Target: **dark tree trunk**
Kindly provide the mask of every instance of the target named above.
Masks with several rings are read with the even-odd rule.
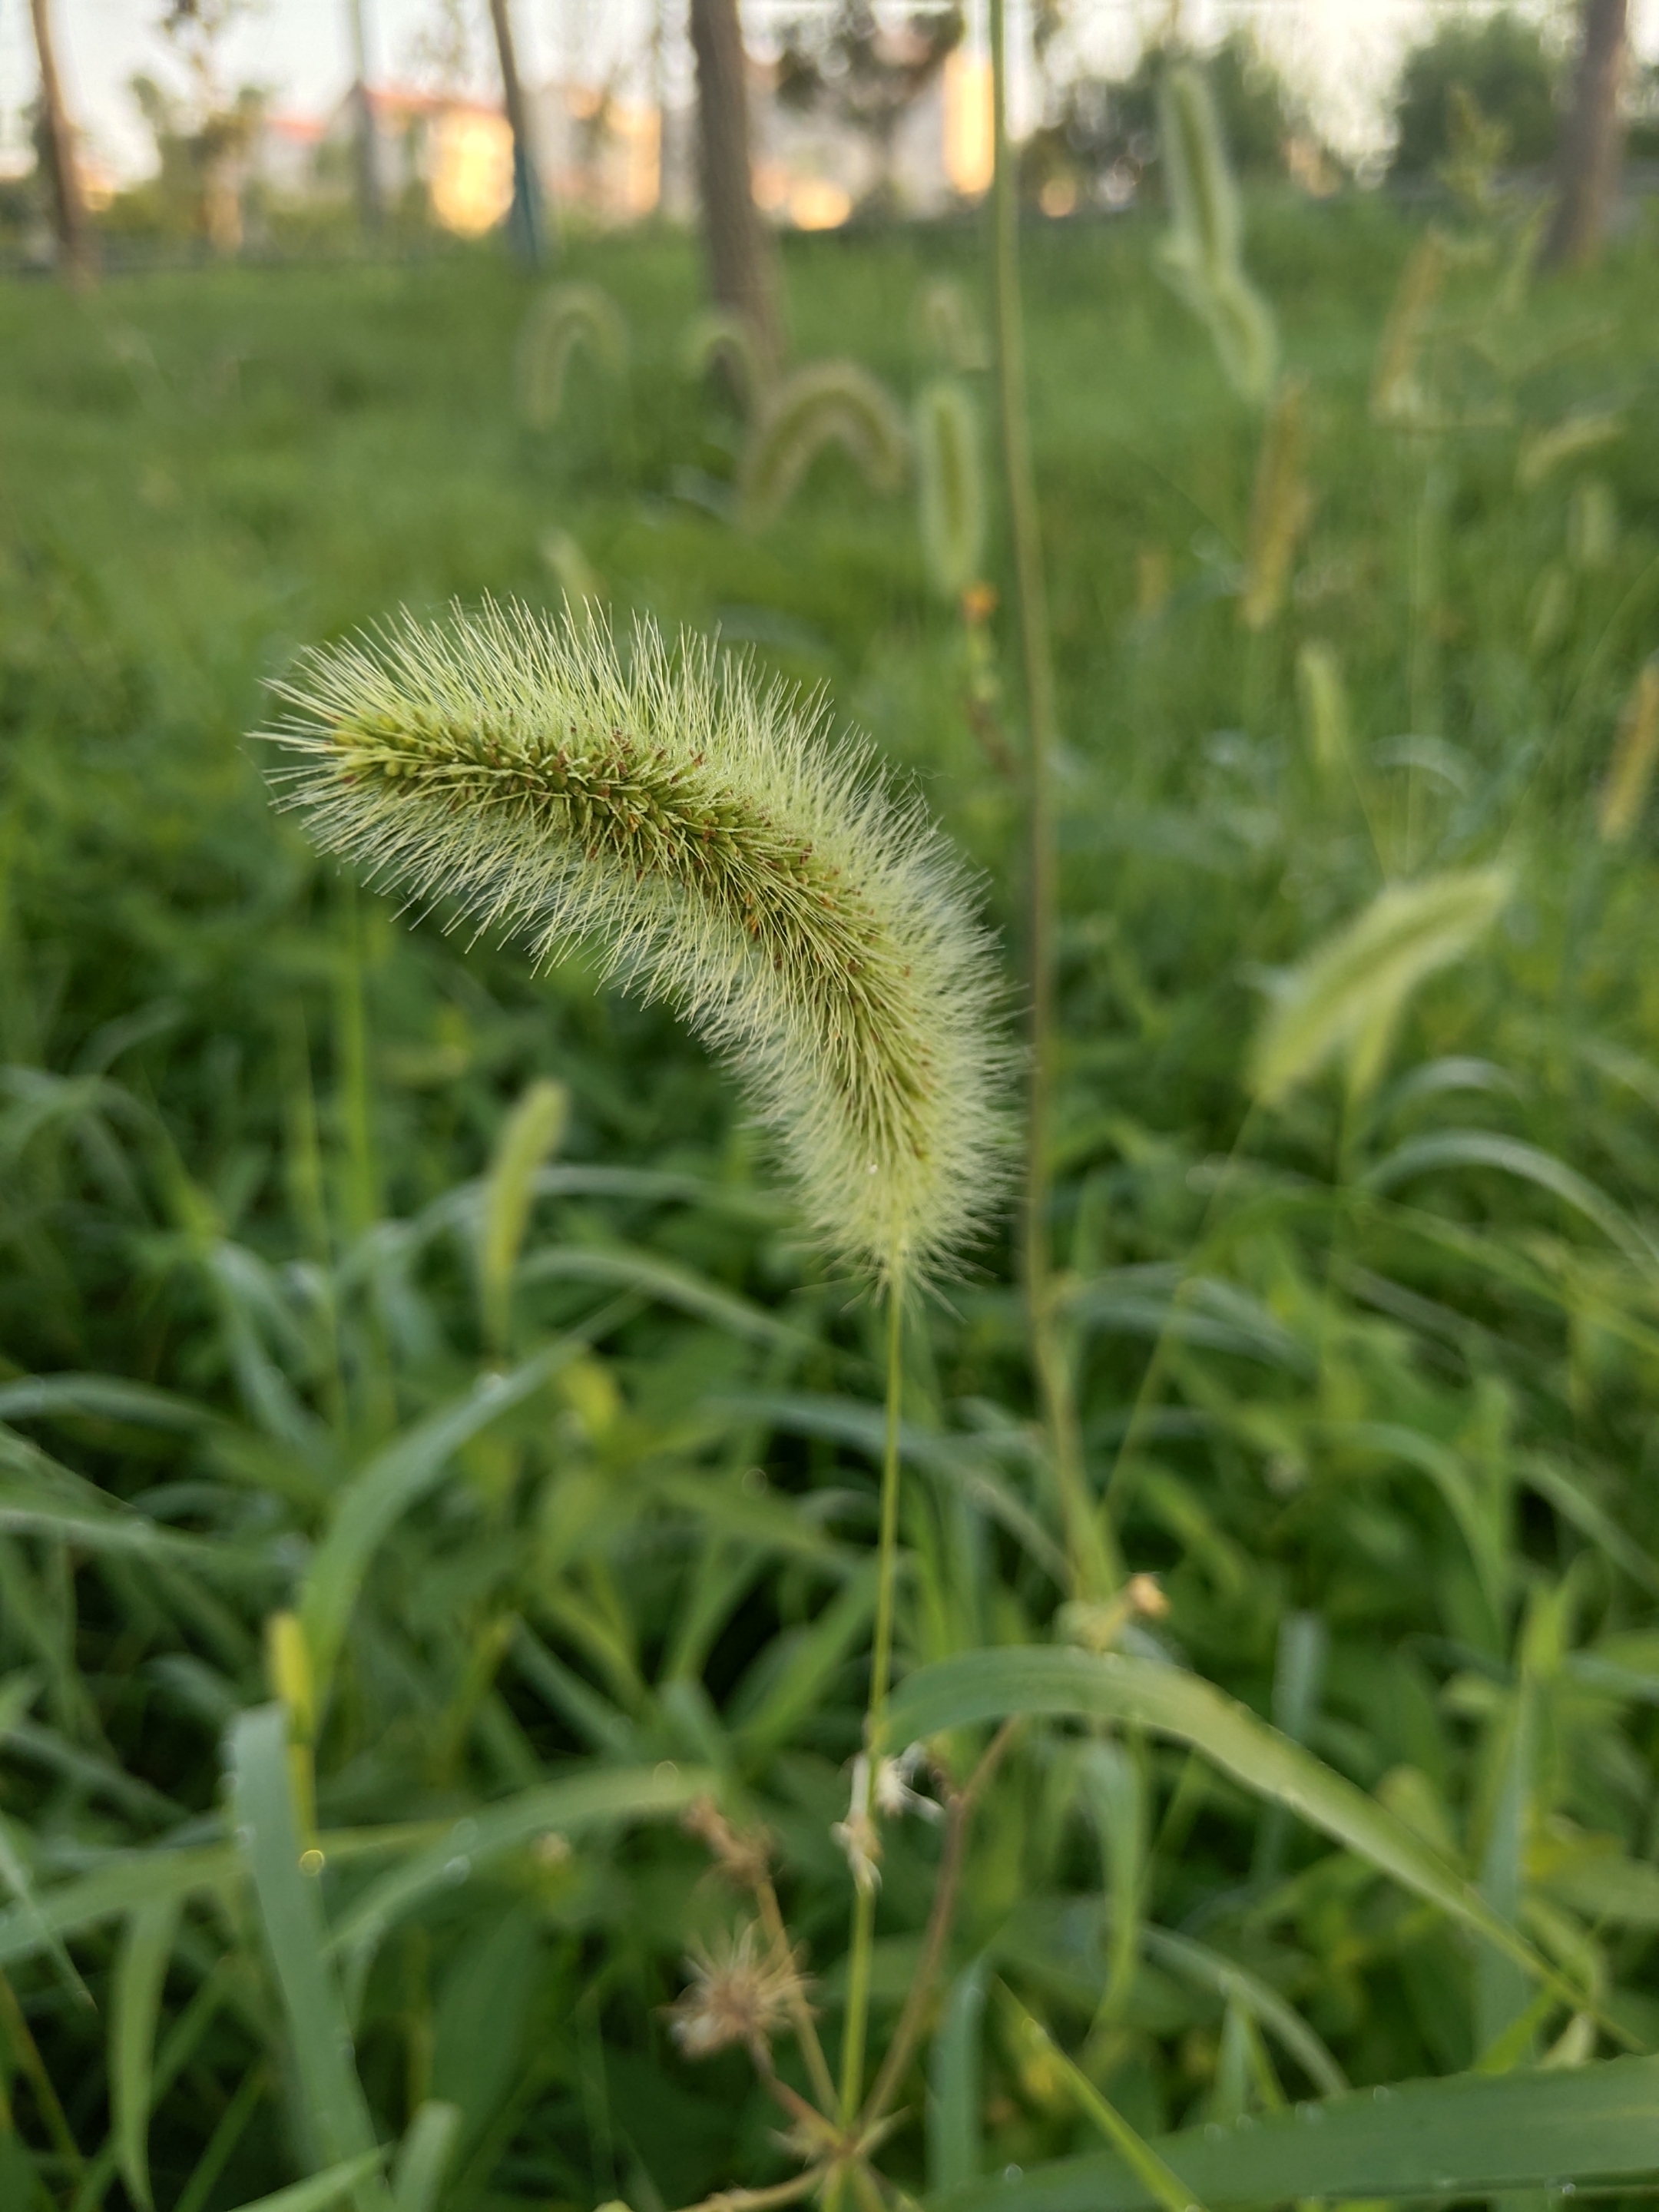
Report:
[[[30,0],[39,68],[43,149],[48,176],[60,267],[70,282],[88,283],[95,272],[95,254],[82,189],[72,128],[65,110],[57,65],[47,0]]]
[[[374,237],[381,228],[382,210],[375,126],[369,94],[369,80],[365,19],[365,0],[349,0],[355,79],[353,88],[355,146],[357,192],[360,222],[366,236]]]
[[[1626,54],[1626,0],[1581,0],[1581,40],[1569,108],[1564,118],[1557,161],[1557,199],[1542,257],[1551,265],[1583,266],[1594,259],[1600,250],[1617,185],[1622,141],[1620,100]]]
[[[490,14],[496,43],[507,116],[513,135],[514,191],[510,225],[515,252],[526,266],[538,267],[544,258],[548,241],[547,211],[533,149],[533,137],[518,70],[507,0],[490,0]]]
[[[775,245],[753,201],[744,50],[736,0],[690,0],[690,29],[696,59],[698,101],[699,175],[710,288],[714,302],[744,319],[764,366],[774,369],[782,356],[782,331]]]

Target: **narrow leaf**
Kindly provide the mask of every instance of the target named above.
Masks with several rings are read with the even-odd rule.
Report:
[[[933,2191],[947,2190],[969,2183],[979,2175],[981,2150],[981,2044],[988,1963],[982,1956],[964,1970],[950,1987],[930,2054],[927,2108],[928,2179]]]
[[[392,2191],[396,2212],[433,2212],[463,2115],[455,2105],[428,2100],[416,2112],[400,2146],[392,2172]]]
[[[181,1900],[175,1893],[148,1901],[131,1914],[116,1966],[109,2038],[112,2130],[121,2174],[130,2194],[146,2212],[154,2205],[149,2172],[148,2143],[156,2030],[166,1972],[178,1926]]]
[[[503,1414],[532,1397],[560,1367],[585,1348],[579,1334],[564,1338],[505,1376],[485,1375],[465,1395],[398,1436],[349,1480],[342,1491],[330,1528],[310,1562],[297,1605],[310,1649],[319,1710],[323,1708],[348,1621],[374,1552],[398,1520],[436,1486],[458,1449]]]
[[[1659,2108],[1659,2058],[1640,2057],[1569,2069],[1455,2077],[1366,2090],[1226,2126],[1216,2123],[1155,2139],[1151,2147],[1193,2197],[1216,2205],[1268,2203],[1301,2198],[1468,2197],[1505,2190],[1650,2178],[1659,2163],[1654,2114]],[[1155,2212],[1158,2199],[1121,2157],[1108,2154],[1066,2160],[933,2197],[938,2212]]]
[[[229,1754],[238,1841],[250,1875],[270,1961],[282,1999],[307,2119],[321,2155],[334,2163],[376,2154],[350,2191],[360,2212],[387,2212],[389,2196],[380,2179],[374,2130],[355,2065],[345,2007],[328,1960],[328,1935],[316,1878],[301,1870],[299,1829],[291,1794],[286,1711],[271,1705],[245,1714],[229,1733]]]
[[[242,2205],[236,2212],[324,2212],[349,2195],[355,2195],[383,2162],[382,2154],[378,2151],[334,2165],[325,2172]]]
[[[950,1729],[1026,1714],[1109,1718],[1133,1723],[1194,1747],[1247,1789],[1274,1800],[1411,1891],[1426,1899],[1547,1981],[1559,1978],[1468,1884],[1407,1826],[1350,1782],[1206,1681],[1170,1666],[1112,1652],[1103,1656],[1059,1648],[1012,1647],[968,1652],[919,1670],[899,1687],[888,1711],[887,1741],[900,1745]]]
[[[704,1770],[664,1762],[654,1768],[587,1772],[532,1790],[460,1819],[442,1838],[372,1884],[339,1918],[330,1947],[346,1949],[376,1942],[392,1922],[422,1897],[468,1878],[478,1864],[550,1833],[568,1837],[616,1821],[665,1817],[678,1813],[713,1786],[714,1778]]]

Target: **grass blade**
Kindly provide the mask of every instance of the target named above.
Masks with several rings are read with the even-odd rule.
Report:
[[[453,1883],[458,1862],[467,1873],[485,1860],[553,1832],[567,1837],[613,1821],[673,1815],[711,1788],[715,1778],[703,1770],[664,1763],[654,1768],[592,1771],[532,1790],[463,1818],[439,1841],[372,1884],[340,1917],[329,1948],[347,1950],[374,1942],[395,1918],[423,1895]]]
[[[344,2003],[328,1961],[328,1934],[316,1881],[300,1869],[301,1843],[291,1793],[286,1709],[271,1705],[243,1715],[230,1732],[229,1753],[238,1843],[246,1860],[276,1981],[281,1993],[307,2118],[320,2154],[333,2163],[375,2155],[349,2189],[359,2212],[389,2212],[388,2191],[378,2176],[379,2158],[368,2106],[356,2072]]]
[[[1203,2208],[1194,2201],[1194,2192],[1084,2074],[1042,2025],[1003,1984],[1003,1996],[1024,2035],[1058,2067],[1077,2105],[1114,2145],[1119,2155],[1152,2202],[1166,2212],[1203,2212]]]
[[[374,1552],[394,1524],[438,1483],[455,1452],[504,1413],[531,1398],[559,1368],[584,1348],[581,1339],[572,1334],[505,1375],[485,1374],[467,1393],[398,1437],[353,1477],[342,1492],[330,1528],[308,1565],[297,1607],[310,1649],[319,1712],[323,1711],[348,1621]]]
[[[940,2191],[968,2184],[978,2176],[982,2147],[981,2123],[981,2028],[987,1984],[987,1961],[981,1957],[963,1971],[949,1989],[930,2056],[927,2109],[928,2174],[931,2188]]]
[[[177,1893],[147,1901],[131,1914],[115,1970],[109,2041],[112,2118],[120,2173],[131,2196],[147,2212],[154,2204],[149,2171],[148,2139],[155,2059],[155,2041],[165,1977],[179,1922],[181,1901]]]
[[[1559,1978],[1462,1877],[1401,1821],[1350,1782],[1209,1683],[1173,1667],[1114,1653],[1099,1657],[1072,1649],[1018,1647],[969,1652],[921,1669],[900,1686],[889,1710],[888,1742],[901,1745],[951,1729],[1028,1713],[1133,1723],[1193,1746],[1244,1787],[1283,1805],[1402,1886],[1432,1903],[1541,1979],[1559,1984]],[[1582,1993],[1567,1989],[1566,1999],[1577,2008]]]
[[[483,1194],[478,1246],[480,1303],[486,1340],[497,1354],[505,1352],[508,1339],[513,1279],[535,1197],[537,1174],[560,1141],[568,1116],[568,1097],[563,1085],[541,1079],[529,1085],[502,1127]]]
[[[417,2109],[399,2148],[392,2178],[392,2192],[396,2212],[433,2212],[463,2116],[456,2105],[429,2100]]]
[[[1455,2077],[1368,2090],[1226,2126],[1214,2124],[1157,2139],[1149,2146],[1193,2197],[1216,2205],[1274,2203],[1296,2198],[1468,2197],[1504,2190],[1650,2178],[1659,2158],[1653,2118],[1659,2106],[1659,2057],[1617,2059],[1578,2068]],[[939,2212],[1155,2212],[1159,2200],[1121,2156],[1074,2158],[934,2197]]]
[[[112,1863],[34,1896],[0,1915],[0,1970],[49,1946],[57,1938],[75,1934],[154,1900],[219,1886],[234,1873],[234,1851],[227,1844],[176,1850],[161,1850],[118,1855]]]
[[[323,2212],[359,2190],[365,2179],[371,2178],[382,2161],[381,2154],[377,2152],[338,2163],[327,2171],[240,2206],[236,2212]]]

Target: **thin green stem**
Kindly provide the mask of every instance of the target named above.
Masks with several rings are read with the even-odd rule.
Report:
[[[889,1287],[883,1471],[881,1486],[878,1592],[866,1733],[866,1747],[874,1753],[886,1702],[890,1674],[900,1484],[900,1433],[902,1394],[903,1349],[903,1284],[896,1273]]]
[[[865,1755],[872,1763],[881,1755],[880,1734],[890,1677],[900,1486],[900,1430],[902,1395],[903,1283],[896,1272],[888,1287],[885,1412],[878,1565],[878,1589],[865,1733]],[[855,1884],[842,2049],[839,2106],[842,2125],[850,2126],[862,2101],[874,1926],[875,1883],[869,1880]],[[873,1818],[873,1768],[862,1805],[854,1799],[848,1821]]]
[[[991,252],[997,392],[1006,507],[1026,706],[1026,877],[1030,1066],[1023,1267],[1032,1359],[1054,1467],[1074,1595],[1103,1597],[1118,1578],[1110,1544],[1089,1495],[1073,1394],[1073,1377],[1056,1322],[1049,1234],[1049,1164],[1055,1024],[1055,944],[1058,894],[1053,789],[1057,719],[1041,534],[1030,441],[1018,255],[1017,184],[1007,130],[1006,0],[990,0],[994,149]]]

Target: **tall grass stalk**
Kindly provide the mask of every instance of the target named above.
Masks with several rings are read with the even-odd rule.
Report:
[[[890,1680],[901,1472],[900,1434],[903,1373],[903,1285],[896,1275],[888,1283],[884,1443],[880,1498],[877,1596],[865,1730],[866,1761],[875,1761],[883,1754],[882,1729]],[[843,2129],[850,2128],[862,2102],[872,1961],[876,1881],[858,1877],[856,1869],[840,2090],[840,2118]]]
[[[1069,1359],[1054,1304],[1049,1222],[1049,1152],[1055,1048],[1055,947],[1058,892],[1053,786],[1057,720],[1044,567],[1030,439],[1018,256],[1018,184],[1008,134],[1006,0],[990,0],[994,162],[990,246],[996,389],[1009,537],[1027,712],[1026,963],[1029,994],[1030,1061],[1026,1174],[1022,1257],[1032,1357],[1066,1532],[1070,1574],[1078,1596],[1101,1596],[1116,1579],[1115,1563],[1088,1494]]]

